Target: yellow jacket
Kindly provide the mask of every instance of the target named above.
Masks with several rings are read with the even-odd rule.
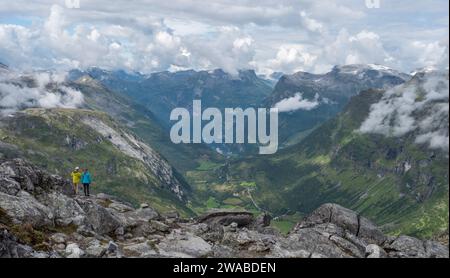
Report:
[[[72,179],[74,184],[75,183],[80,183],[81,179],[82,173],[77,171],[75,171],[71,173]]]

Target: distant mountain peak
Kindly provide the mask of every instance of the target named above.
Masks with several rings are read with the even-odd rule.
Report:
[[[1,62],[0,63],[0,71],[9,71],[9,67]]]
[[[349,74],[356,75],[369,71],[376,71],[382,73],[394,75],[407,75],[399,71],[383,65],[377,64],[349,64],[351,65],[335,66],[332,70],[332,72],[338,72],[344,74]]]
[[[74,81],[76,83],[86,85],[92,87],[97,87],[102,88],[103,86],[100,82],[95,79],[88,74],[84,74],[86,75],[83,75]]]
[[[419,74],[419,75],[422,74],[422,75],[427,74],[441,72],[448,72],[449,70],[448,66],[444,71],[444,69],[437,67],[439,66],[430,65],[425,67],[417,69],[416,70],[411,72],[410,74],[411,76],[415,76]]]

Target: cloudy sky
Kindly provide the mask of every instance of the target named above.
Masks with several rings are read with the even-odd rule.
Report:
[[[233,74],[239,69],[254,69],[260,73],[270,73],[276,71],[291,73],[297,71],[326,72],[334,65],[361,63],[383,64],[407,72],[430,65],[448,67],[449,2],[445,0],[380,0],[380,8],[368,8],[365,0],[216,0],[212,1],[188,0],[119,0],[79,0],[80,8],[69,8],[65,0],[16,0],[12,1],[0,0],[0,62],[21,70],[82,68],[97,66],[109,69],[127,69],[146,73],[167,70],[175,71],[188,68],[201,69],[222,68]]]

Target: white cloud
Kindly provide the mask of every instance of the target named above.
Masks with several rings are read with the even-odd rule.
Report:
[[[317,56],[308,52],[306,48],[300,45],[286,45],[279,48],[274,59],[270,59],[264,67],[266,68],[265,72],[275,71],[288,73],[302,71],[307,71],[311,70],[314,66],[317,59]]]
[[[65,80],[65,74],[49,73],[38,73],[27,76],[22,76],[10,73],[0,75],[0,115],[5,115],[28,108],[77,108],[83,105],[84,99],[82,93],[59,83]],[[28,80],[34,80],[34,85],[29,86],[21,79],[25,77]],[[53,84],[60,84],[57,88],[49,86]]]
[[[252,37],[246,34],[236,27],[227,26],[223,26],[218,29],[215,37],[211,38],[205,38],[204,40],[190,39],[186,40],[186,46],[191,54],[190,61],[190,65],[198,69],[209,69],[220,68],[232,74],[237,74],[239,69],[248,69],[252,68],[252,62],[254,59],[255,54],[254,41]]]
[[[332,42],[329,46],[325,47],[323,55],[324,61],[335,65],[358,64],[379,64],[392,66],[393,59],[387,52],[384,47],[378,34],[365,30],[363,30],[355,35],[351,35],[346,29],[342,29],[339,33],[335,41]]]
[[[303,110],[310,111],[316,108],[320,105],[319,99],[319,95],[317,94],[316,94],[314,99],[310,100],[303,98],[303,94],[299,93],[296,93],[293,97],[287,98],[282,100],[274,105],[274,108],[278,108],[279,112],[281,113],[286,112],[290,112],[299,110]]]
[[[379,102],[371,106],[371,110],[369,116],[362,124],[359,130],[363,133],[373,133],[396,137],[404,136],[412,133],[416,143],[422,144],[426,144],[431,148],[436,149],[440,148],[448,152],[449,148],[449,124],[448,120],[449,114],[449,89],[448,70],[446,74],[436,74],[436,72],[427,73],[425,80],[419,82],[415,80],[387,91]]]
[[[403,0],[384,4],[381,9],[367,9],[362,1],[343,0],[338,2],[331,0],[316,1],[312,0],[249,1],[245,0],[214,0],[205,5],[203,1],[187,0],[157,1],[153,0],[119,1],[82,1],[80,9],[65,9],[63,0],[57,1],[50,0],[32,1],[17,0],[0,2],[0,61],[21,69],[88,67],[122,68],[144,72],[151,72],[177,68],[211,69],[222,68],[233,73],[242,68],[253,68],[263,73],[278,71],[289,73],[299,70],[310,71],[318,73],[326,71],[336,64],[363,63],[384,64],[407,72],[417,68],[439,63],[448,56],[448,40],[444,39],[448,34],[448,13],[442,12],[449,2],[442,0],[431,0],[427,3],[410,3]],[[414,19],[419,17],[427,22],[426,26]],[[414,18],[410,16],[413,12],[418,15]]]
[[[318,47],[315,45],[310,46],[306,45],[284,45],[280,47],[274,59],[270,59],[261,65],[262,71],[266,72],[271,70],[289,73],[300,71],[304,71],[318,73],[328,72],[333,66],[337,65],[360,64],[376,64],[387,65],[396,68],[396,60],[390,56],[382,44],[380,36],[375,33],[364,30],[354,35],[350,34],[347,29],[342,29],[336,37],[328,36],[322,43],[326,47]]]

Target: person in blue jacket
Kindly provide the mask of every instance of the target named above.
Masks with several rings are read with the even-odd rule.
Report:
[[[90,196],[90,192],[89,188],[92,181],[91,175],[88,169],[85,169],[82,175],[81,182],[82,182],[85,196],[88,197]]]

